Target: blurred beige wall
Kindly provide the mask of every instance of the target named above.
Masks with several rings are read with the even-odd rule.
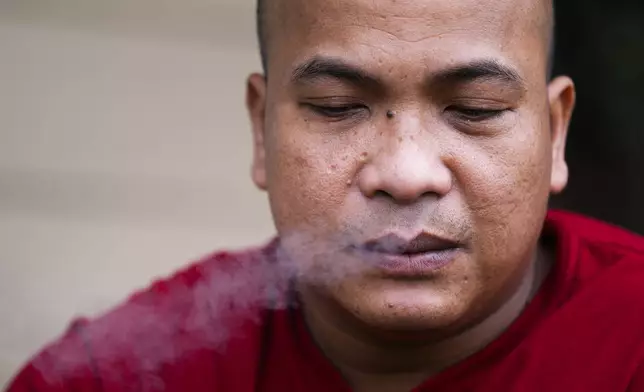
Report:
[[[265,196],[254,189],[249,179],[250,133],[243,105],[244,79],[249,72],[260,69],[254,34],[253,0],[4,0],[0,2],[0,328],[0,388],[33,352],[63,331],[72,317],[99,313],[124,298],[126,294],[212,250],[256,244],[267,240],[274,233]]]

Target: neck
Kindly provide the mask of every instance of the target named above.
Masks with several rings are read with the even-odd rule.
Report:
[[[521,283],[510,298],[506,301],[493,313],[481,321],[457,333],[446,334],[439,338],[401,342],[379,339],[373,334],[359,327],[345,316],[338,316],[315,291],[301,288],[301,293],[305,317],[312,336],[321,349],[350,382],[354,390],[377,392],[411,390],[429,377],[481,350],[501,334],[521,313],[525,306],[537,292],[549,270],[550,262],[545,253],[540,250],[529,266]]]

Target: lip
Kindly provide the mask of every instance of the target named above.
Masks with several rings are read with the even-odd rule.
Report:
[[[389,234],[365,243],[359,248],[363,254],[374,262],[378,269],[389,277],[410,278],[430,275],[450,264],[463,249],[458,241],[448,239],[423,232],[410,239],[406,239],[401,235]]]
[[[450,264],[456,257],[460,250],[456,248],[434,251],[415,254],[404,254],[400,255],[390,254],[383,254],[379,255],[380,261],[377,265],[380,270],[384,272],[387,276],[398,277],[417,277],[430,275]]]

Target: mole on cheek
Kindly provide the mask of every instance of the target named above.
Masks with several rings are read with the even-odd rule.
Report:
[[[302,157],[301,156],[297,156],[294,158],[294,162],[295,166],[298,166],[309,167],[308,161]],[[289,162],[288,165],[290,166],[293,164]]]
[[[364,153],[361,153],[360,157],[360,161],[362,162],[366,162],[367,158],[368,158],[368,154],[366,152],[362,152]]]

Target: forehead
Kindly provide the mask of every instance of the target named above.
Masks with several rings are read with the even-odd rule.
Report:
[[[276,52],[268,62],[280,64],[283,69],[291,63],[319,54],[346,57],[365,63],[375,59],[403,60],[409,65],[432,67],[479,57],[493,57],[520,68],[542,63],[545,72],[549,15],[546,0],[274,0],[270,12],[271,36],[271,52]]]

